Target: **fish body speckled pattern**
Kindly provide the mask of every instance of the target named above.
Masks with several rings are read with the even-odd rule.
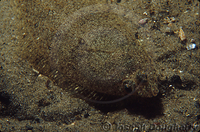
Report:
[[[138,22],[139,16],[126,9],[118,5],[106,4],[98,4],[82,8],[68,16],[63,24],[59,28],[55,36],[51,46],[50,61],[52,69],[55,69],[54,72],[53,80],[57,80],[58,85],[67,90],[70,89],[79,91],[79,89],[89,89],[94,92],[105,93],[103,94],[122,96],[128,94],[126,80],[132,80],[134,87],[130,87],[130,91],[137,90],[138,95],[145,97],[149,97],[156,96],[158,92],[156,81],[156,77],[155,70],[150,58],[142,47],[135,39],[135,33],[139,27]],[[144,79],[141,79],[143,75],[148,76]],[[145,80],[139,88],[136,87]],[[62,75],[62,77],[58,76]]]

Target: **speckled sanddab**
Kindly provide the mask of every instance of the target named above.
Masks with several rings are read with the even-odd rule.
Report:
[[[94,93],[101,93],[111,95],[123,96],[135,90],[139,96],[148,97],[156,96],[158,93],[157,83],[155,71],[153,63],[142,46],[135,40],[135,34],[139,26],[137,22],[141,19],[131,11],[121,6],[110,4],[99,4],[82,8],[71,14],[60,27],[57,32],[52,43],[50,56],[51,60],[50,62],[51,66],[54,71],[50,78],[64,89],[73,91],[83,91],[84,89],[92,91]]]

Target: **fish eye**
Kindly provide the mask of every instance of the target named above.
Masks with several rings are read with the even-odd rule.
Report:
[[[128,84],[123,85],[125,86],[124,89],[125,87],[125,91],[129,93],[132,92],[132,89],[130,85]]]
[[[125,90],[127,93],[131,93],[135,88],[135,82],[134,84],[133,80],[129,79],[127,79],[123,81],[123,85]]]

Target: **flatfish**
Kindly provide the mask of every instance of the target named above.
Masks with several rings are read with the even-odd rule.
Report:
[[[50,63],[52,69],[54,69],[54,73],[51,77],[56,83],[64,89],[69,90],[76,91],[76,93],[85,93],[82,91],[87,90],[92,91],[92,94],[87,94],[88,98],[94,99],[97,93],[99,93],[116,96],[124,96],[131,92],[142,97],[152,97],[158,94],[157,82],[156,78],[157,78],[153,62],[145,50],[135,38],[135,35],[140,27],[138,24],[140,17],[131,11],[121,6],[110,4],[99,4],[97,5],[93,5],[79,9],[66,18],[65,22],[60,26],[51,44]]]

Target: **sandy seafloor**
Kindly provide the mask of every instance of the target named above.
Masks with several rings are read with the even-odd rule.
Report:
[[[150,131],[154,132],[161,131],[181,131],[196,132],[200,131],[200,62],[200,26],[199,9],[200,3],[196,0],[120,0],[93,0],[95,1],[79,0],[66,1],[56,0],[57,1],[49,0],[41,1],[37,0],[29,1],[18,0],[8,1],[2,0],[0,3],[0,31],[0,54],[1,52],[0,68],[0,131],[4,132],[11,131],[76,131],[82,132],[87,131]],[[156,69],[160,76],[162,86],[159,87],[160,93],[158,96],[151,99],[146,103],[136,104],[129,108],[125,107],[120,109],[110,110],[103,106],[99,107],[95,107],[78,98],[71,97],[70,94],[57,86],[47,77],[38,73],[31,64],[30,60],[22,59],[18,53],[20,52],[20,46],[28,44],[36,47],[31,40],[38,39],[43,39],[36,44],[47,43],[52,39],[47,37],[53,36],[58,28],[69,15],[83,7],[103,3],[114,4],[125,7],[137,14],[142,18],[148,18],[148,22],[138,31],[139,35],[139,41],[145,46],[148,53],[151,53],[152,59],[155,63]],[[181,25],[187,39],[186,43],[181,41],[178,36],[179,29]],[[186,46],[193,43],[196,43],[196,48],[191,50],[187,50]],[[171,22],[164,19],[174,17],[176,20]],[[173,74],[178,76],[173,78]]]

